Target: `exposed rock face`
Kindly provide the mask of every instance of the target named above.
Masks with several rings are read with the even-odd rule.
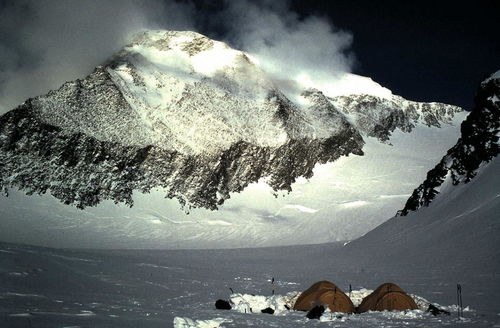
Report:
[[[334,160],[350,153],[361,154],[362,139],[354,129],[347,129],[341,133],[325,139],[291,139],[279,147],[263,147],[240,141],[216,155],[208,156],[187,155],[153,146],[124,146],[118,142],[102,141],[79,132],[70,135],[59,127],[46,124],[33,116],[32,101],[28,101],[23,105],[0,118],[0,182],[3,188],[15,186],[29,193],[43,193],[47,191],[67,204],[74,204],[81,208],[95,205],[106,198],[132,205],[131,195],[134,190],[146,192],[155,187],[169,188],[168,198],[176,197],[183,203],[187,202],[193,206],[214,209],[226,199],[231,192],[239,192],[250,183],[257,181],[262,177],[269,177],[268,184],[276,190],[291,190],[290,186],[298,176],[310,177],[315,164]]]
[[[307,90],[302,95],[309,105],[296,105],[281,92],[260,68],[243,53],[193,32],[151,31],[143,34],[84,79],[66,83],[59,89],[29,100],[0,118],[0,189],[15,187],[29,193],[49,193],[65,203],[80,207],[93,206],[107,199],[132,205],[133,190],[145,192],[158,187],[168,189],[168,198],[176,198],[184,205],[215,209],[234,193],[264,177],[274,190],[289,190],[297,177],[311,177],[315,163],[325,163],[350,154],[362,155],[363,139],[360,132],[386,140],[395,127],[409,132],[414,123],[420,120],[435,126],[450,119],[458,109],[454,106],[417,104],[396,97],[392,100],[363,96],[344,97],[329,99],[319,90]],[[345,115],[355,117],[354,126]]]
[[[450,149],[435,168],[428,172],[426,180],[416,189],[406,203],[404,208],[397,214],[406,216],[410,211],[414,211],[423,206],[428,206],[436,196],[445,179],[451,179],[451,183],[455,185],[468,182],[473,179],[481,165],[490,161],[497,156],[500,150],[499,146],[500,126],[500,70],[481,84],[475,98],[475,106],[461,126],[461,137],[455,146]]]
[[[417,123],[422,123],[428,126],[440,127],[444,123],[450,123],[455,114],[463,111],[460,107],[439,103],[423,103],[410,101],[398,96],[394,96],[390,99],[386,99],[370,95],[350,95],[348,96],[339,96],[331,99],[332,103],[343,112],[350,116],[359,130],[366,135],[377,138],[382,141],[388,141],[392,132],[397,128],[405,132],[411,132]]]

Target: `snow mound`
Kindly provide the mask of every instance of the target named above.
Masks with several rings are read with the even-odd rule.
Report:
[[[196,320],[185,317],[175,317],[173,322],[174,328],[222,328],[225,326],[221,326],[222,323],[227,322],[231,322],[231,320],[226,319],[222,318],[218,318],[203,320]]]
[[[363,299],[364,298],[373,292],[373,290],[369,289],[362,288],[360,289],[351,291],[348,295],[353,303],[354,306],[356,307],[360,305]]]
[[[382,86],[368,77],[358,75],[349,73],[347,73],[334,80],[330,81],[315,81],[314,77],[312,77],[306,74],[299,75],[296,80],[303,88],[313,88],[321,90],[329,97],[334,97],[342,95],[369,95],[386,99],[391,99],[393,95],[392,91]]]
[[[275,315],[285,315],[293,306],[293,305],[300,294],[300,292],[290,292],[285,295],[275,295],[269,296],[245,294],[235,293],[230,296],[230,302],[232,305],[233,310],[243,313],[261,313],[261,310],[268,308],[273,308]]]

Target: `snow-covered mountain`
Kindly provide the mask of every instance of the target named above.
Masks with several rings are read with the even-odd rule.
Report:
[[[337,88],[311,89],[311,84],[293,81],[285,87],[263,71],[252,56],[193,32],[146,31],[84,79],[65,83],[60,89],[32,99],[0,117],[0,186],[10,197],[0,197],[2,240],[99,247],[219,247],[321,242],[354,238],[378,225],[400,206],[401,199],[406,197],[439,157],[457,138],[459,125],[466,115],[459,107],[436,103],[425,104],[405,100],[367,78],[350,74],[331,83]]]

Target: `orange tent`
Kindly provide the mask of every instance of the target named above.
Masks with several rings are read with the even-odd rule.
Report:
[[[355,309],[353,304],[349,297],[339,288],[334,284],[328,281],[320,281],[311,286],[299,296],[294,305],[293,309],[301,311],[309,311],[316,306],[321,305],[329,306],[330,311],[335,312],[353,313]]]
[[[372,293],[364,298],[356,311],[359,313],[370,311],[381,311],[388,310],[390,311],[395,310],[397,311],[417,309],[418,308],[414,300],[402,289],[398,286],[392,283],[385,283],[380,286]]]

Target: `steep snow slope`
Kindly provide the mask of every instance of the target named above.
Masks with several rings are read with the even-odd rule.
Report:
[[[0,183],[5,187],[11,186],[40,193],[48,191],[63,202],[81,207],[93,206],[106,199],[132,204],[131,193],[136,190],[147,191],[153,188],[166,188],[168,196],[190,206],[214,209],[228,198],[230,193],[241,191],[250,183],[266,177],[274,190],[287,190],[298,176],[310,177],[315,164],[333,161],[343,155],[360,154],[363,143],[361,135],[334,106],[330,104],[320,92],[313,92],[306,107],[300,108],[285,97],[262,71],[241,52],[193,32],[152,31],[145,33],[84,79],[66,83],[60,89],[28,101],[0,118],[2,159],[6,164],[1,171]],[[31,168],[24,166],[29,161]]]
[[[408,254],[408,258],[403,262],[410,262],[415,266],[430,264],[448,263],[459,268],[477,269],[484,270],[494,268],[498,269],[500,254],[500,181],[500,162],[498,158],[494,158],[490,163],[482,165],[478,171],[476,177],[468,183],[454,186],[449,179],[442,187],[441,191],[431,204],[407,215],[394,217],[359,239],[349,244],[348,248],[364,249],[377,248],[380,255],[374,255],[373,262],[382,257],[404,258],[404,254]]]
[[[223,247],[294,244],[352,239],[379,224],[395,211],[439,156],[457,137],[457,126],[466,115],[457,107],[438,103],[424,104],[404,100],[367,78],[351,76],[331,83],[346,86],[334,92],[330,85],[314,85],[298,79],[294,90],[284,89],[263,71],[251,56],[193,32],[147,31],[84,79],[66,83],[59,89],[28,101],[0,118],[0,185],[10,197],[0,197],[2,215],[0,236],[3,240],[92,247]],[[353,92],[353,84],[357,94],[343,95],[338,92]]]
[[[224,43],[212,40],[195,32],[147,31],[138,36],[128,45],[81,82],[69,82],[61,89],[47,96],[34,99],[32,106],[41,122],[62,128],[65,133],[83,133],[100,141],[117,142],[126,146],[153,146],[187,155],[215,155],[241,141],[260,147],[279,147],[291,139],[316,138],[326,139],[339,134],[345,129],[343,116],[323,101],[324,116],[335,117],[331,124],[320,129],[314,117],[316,110],[310,109],[302,111],[285,97],[273,83],[267,74],[244,53],[230,48]],[[75,91],[81,104],[76,105],[73,101]],[[117,116],[122,119],[118,122],[111,120]],[[312,100],[309,105],[316,105],[317,101]],[[118,92],[122,97],[113,97]]]

